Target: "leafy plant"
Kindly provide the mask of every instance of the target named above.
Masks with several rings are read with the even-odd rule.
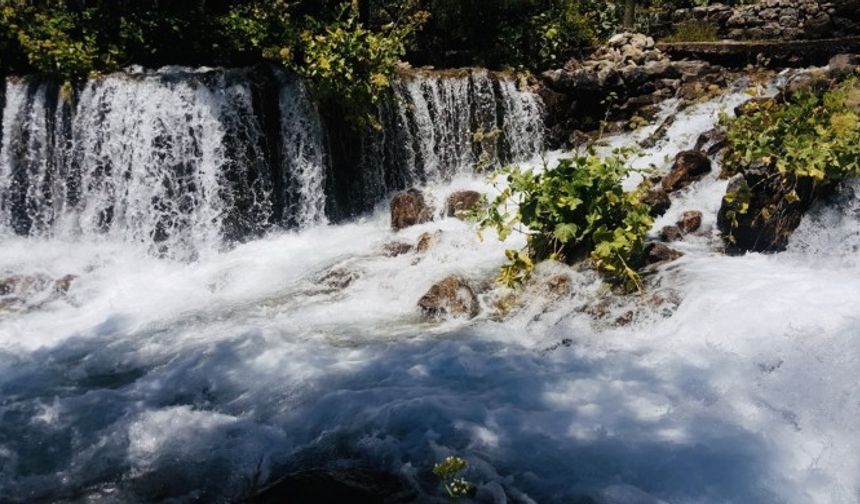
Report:
[[[720,217],[728,231],[725,236],[729,244],[740,246],[742,250],[754,249],[763,234],[768,234],[762,243],[778,248],[784,246],[791,232],[799,225],[802,214],[815,198],[846,178],[860,175],[860,88],[853,78],[826,92],[800,92],[781,102],[774,99],[754,100],[744,106],[742,115],[736,118],[722,117],[721,122],[726,131],[729,148],[724,157],[724,175],[743,174],[743,178],[733,182],[723,201],[723,209]],[[750,229],[758,233],[750,239]]]
[[[500,172],[507,185],[483,211],[479,220],[481,230],[493,228],[504,241],[513,231],[527,234],[527,245],[523,251],[511,250],[506,252],[509,262],[501,271],[500,282],[509,286],[521,284],[530,277],[534,263],[547,259],[570,262],[588,257],[610,281],[631,290],[642,290],[643,286],[636,268],[644,252],[645,236],[653,224],[648,205],[640,201],[644,189],[626,193],[621,184],[634,170],[628,166],[628,153],[616,150],[612,155],[602,158],[592,153],[563,160],[554,168],[539,173],[510,166]]]
[[[464,459],[454,456],[449,456],[442,462],[434,465],[433,472],[442,482],[449,496],[453,499],[470,496],[474,495],[476,489],[474,485],[460,476],[468,468],[468,464]]]
[[[723,163],[730,174],[753,165],[775,168],[774,176],[808,177],[819,183],[836,182],[848,177],[860,174],[860,90],[857,80],[851,79],[832,90],[821,94],[810,92],[798,93],[785,103],[768,100],[753,102],[747,106],[747,112],[736,118],[722,117],[721,122],[726,131],[730,148]]]

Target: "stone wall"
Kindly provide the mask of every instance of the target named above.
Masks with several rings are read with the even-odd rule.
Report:
[[[860,35],[860,0],[763,0],[759,3],[735,8],[721,4],[674,11],[671,23],[676,26],[681,23],[694,20],[711,23],[718,27],[718,32],[722,38],[738,40],[789,40],[830,38]]]

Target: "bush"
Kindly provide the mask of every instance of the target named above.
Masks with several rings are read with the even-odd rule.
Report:
[[[690,20],[679,24],[675,29],[674,33],[663,40],[666,42],[709,42],[719,40],[718,27],[712,23],[701,20]]]
[[[592,154],[561,160],[557,167],[538,173],[513,167],[501,171],[508,185],[495,200],[490,203],[480,216],[480,229],[494,228],[502,240],[515,231],[527,234],[527,245],[523,251],[510,250],[506,253],[510,263],[503,267],[499,281],[508,286],[517,285],[529,278],[533,264],[546,258],[570,263],[588,257],[610,281],[629,290],[642,290],[642,283],[636,268],[643,255],[646,234],[653,224],[649,206],[641,201],[642,191],[625,192],[621,184],[631,173],[625,152],[617,151],[604,159]]]
[[[783,104],[770,99],[751,103],[744,114],[736,118],[723,117],[721,121],[727,135],[729,150],[724,161],[724,167],[729,173],[736,172],[753,165],[774,167],[773,176],[807,178],[822,183],[837,182],[847,177],[860,175],[860,90],[857,79],[851,79],[836,88],[825,93],[801,92]]]
[[[831,190],[844,179],[860,175],[860,88],[853,79],[825,93],[801,92],[782,104],[775,100],[755,100],[746,105],[743,114],[736,118],[722,118],[729,145],[724,161],[724,175],[742,174],[730,184],[718,217],[718,223],[731,250],[740,252],[778,250],[785,248],[791,234],[799,224],[803,215],[817,198]]]

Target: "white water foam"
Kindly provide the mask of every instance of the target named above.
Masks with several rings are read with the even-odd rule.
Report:
[[[683,301],[672,317],[655,316],[620,327],[601,326],[575,308],[599,289],[592,276],[559,267],[550,270],[572,276],[572,296],[557,301],[532,291],[523,314],[501,323],[489,318],[491,297],[483,297],[485,315],[472,322],[421,323],[415,303],[435,280],[457,273],[480,285],[503,262],[503,250],[521,242],[478,241],[472,226],[454,219],[441,219],[396,233],[390,231],[385,207],[356,222],[273,235],[191,263],[155,259],[140,247],[121,241],[92,242],[10,238],[0,248],[0,271],[20,274],[79,275],[66,299],[58,298],[33,311],[0,314],[0,487],[15,500],[78,498],[109,502],[175,497],[183,501],[240,497],[259,464],[264,479],[311,466],[372,465],[406,476],[427,499],[443,495],[429,470],[449,453],[465,457],[472,465],[466,477],[479,485],[478,499],[487,502],[570,502],[586,494],[601,502],[854,503],[860,494],[858,365],[860,361],[860,276],[854,248],[856,198],[846,195],[842,206],[817,210],[804,223],[786,254],[725,257],[715,250],[713,236],[694,237],[678,244],[688,255],[660,272],[663,283],[678,290]],[[732,109],[738,94],[688,109],[675,123],[684,136],[645,153],[659,167],[712,125],[716,109]],[[683,191],[655,230],[687,209],[702,209],[708,227],[724,183],[712,176]],[[421,232],[443,231],[430,251],[385,258],[380,252],[389,239],[414,243]],[[479,177],[462,175],[427,187],[437,205],[456,189],[491,190]],[[354,272],[357,278],[343,290],[322,289],[316,280],[332,267]]]

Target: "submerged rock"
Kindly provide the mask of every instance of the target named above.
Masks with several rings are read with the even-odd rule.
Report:
[[[418,190],[413,188],[406,191],[398,193],[393,197],[390,207],[392,228],[395,230],[400,230],[418,224],[429,222],[432,218],[433,209],[425,200],[424,194]]]
[[[252,497],[248,502],[260,504],[273,504],[285,502],[308,503],[324,503],[379,504],[390,502],[410,502],[416,497],[415,493],[402,478],[389,473],[368,469],[326,470],[320,469],[304,471],[288,475],[276,481]]]
[[[13,275],[0,280],[0,296],[15,294],[23,296],[36,292],[42,291],[48,288],[52,281],[48,276],[41,274],[36,274],[32,275]]]
[[[479,192],[468,190],[466,191],[458,191],[451,194],[447,200],[447,215],[450,217],[464,218],[469,212],[478,208],[481,202],[482,196]]]
[[[463,278],[454,275],[446,278],[431,287],[429,291],[419,300],[418,305],[424,318],[430,320],[441,320],[452,317],[474,318],[479,314],[480,308],[478,298],[474,291]]]
[[[701,151],[692,150],[690,151],[682,151],[676,157],[671,171],[662,180],[662,184],[663,190],[669,193],[685,187],[702,178],[711,171],[711,160]]]
[[[394,241],[387,243],[383,246],[383,254],[387,257],[396,257],[405,254],[409,253],[414,248],[411,244],[403,242]]]
[[[356,272],[343,267],[336,267],[327,271],[320,276],[317,283],[328,291],[332,292],[345,289],[360,277]]]

